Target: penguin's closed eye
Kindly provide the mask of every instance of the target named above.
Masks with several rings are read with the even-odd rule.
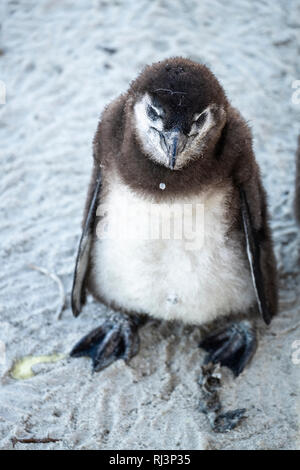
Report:
[[[156,121],[157,120],[161,117],[158,112],[157,112],[153,106],[149,105],[147,107],[147,114],[152,121]]]
[[[197,115],[195,115],[188,137],[193,138],[195,138],[198,134],[200,130],[204,124],[208,116],[207,110]]]
[[[207,113],[206,111],[202,113],[201,112],[200,116],[196,117],[196,120],[195,118],[194,123],[196,123],[199,127],[202,123],[203,124],[207,117]]]

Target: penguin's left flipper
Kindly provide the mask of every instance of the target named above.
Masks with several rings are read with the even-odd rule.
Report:
[[[250,321],[245,320],[239,322],[233,323],[228,327],[220,330],[201,341],[200,346],[202,348],[208,352],[204,360],[204,364],[214,363],[215,364],[219,363],[223,366],[230,368],[236,377],[243,371],[246,365],[251,359],[256,351],[257,343],[255,328]]]
[[[251,272],[252,279],[257,301],[259,311],[266,324],[270,324],[273,315],[268,306],[266,295],[266,290],[264,275],[261,266],[261,248],[260,243],[261,231],[255,229],[252,222],[249,206],[247,199],[246,192],[243,188],[240,188],[240,196],[242,220],[246,241],[247,254]]]
[[[93,371],[97,372],[105,368],[118,359],[123,359],[126,363],[138,352],[139,344],[138,327],[142,325],[144,319],[141,317],[129,316],[115,313],[111,318],[105,320],[101,326],[93,330],[85,336],[75,345],[70,354],[73,357],[89,356],[92,360]]]
[[[91,249],[96,213],[98,197],[101,189],[101,169],[94,166],[91,183],[86,204],[85,219],[83,224],[83,228],[78,250],[75,267],[71,297],[71,305],[73,314],[76,318],[79,314],[85,301],[85,289],[84,285],[89,261],[90,249]]]

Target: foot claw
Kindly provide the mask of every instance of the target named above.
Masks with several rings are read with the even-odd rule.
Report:
[[[246,365],[251,359],[256,349],[257,344],[255,331],[249,322],[245,321],[244,322],[236,323],[232,325],[228,328],[206,338],[199,345],[208,352],[204,362],[206,364],[210,362],[215,364],[219,362],[232,370],[235,376],[237,376],[242,372]]]
[[[121,316],[116,316],[111,320],[107,320],[99,327],[93,330],[85,336],[75,345],[70,354],[73,357],[89,356],[92,360],[93,367],[93,371],[97,372],[105,368],[117,359],[123,359],[128,363],[131,358],[138,353],[139,345],[139,339],[137,331],[138,327],[136,322],[132,318]]]

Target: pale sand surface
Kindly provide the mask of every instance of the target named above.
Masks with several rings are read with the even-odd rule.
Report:
[[[194,1],[176,0],[78,1],[24,1],[3,1],[0,9],[2,28],[0,66],[0,77],[7,85],[7,104],[0,106],[1,201],[0,292],[0,339],[6,346],[6,362],[0,365],[0,449],[12,448],[12,438],[51,437],[60,441],[46,444],[15,444],[20,449],[291,449],[299,448],[299,365],[292,362],[293,342],[300,339],[299,320],[299,234],[294,223],[292,209],[295,165],[294,158],[299,127],[300,106],[292,103],[292,81],[300,78],[299,61],[300,4],[296,1]],[[59,296],[57,287],[51,279],[27,267],[30,262],[59,274],[69,294],[84,202],[91,166],[91,143],[99,115],[105,105],[124,90],[145,64],[174,55],[182,55],[208,64],[219,78],[233,104],[237,106],[253,128],[255,149],[269,197],[281,282],[281,314],[275,319],[262,340],[252,363],[236,381],[224,370],[225,387],[222,396],[225,409],[247,407],[249,417],[238,429],[226,434],[214,434],[198,409],[199,395],[197,380],[204,353],[197,347],[200,336],[198,329],[164,324],[149,324],[141,330],[141,351],[127,367],[122,360],[92,377],[89,359],[64,359],[58,362],[33,366],[37,375],[27,380],[17,381],[7,376],[14,360],[26,355],[67,354],[78,339],[98,324],[106,313],[105,308],[91,300],[78,320],[72,317],[69,302],[61,321],[54,319]]]

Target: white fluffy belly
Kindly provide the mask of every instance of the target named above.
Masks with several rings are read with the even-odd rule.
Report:
[[[111,186],[100,212],[106,214],[98,225],[97,230],[98,236],[92,247],[92,267],[90,279],[94,291],[101,297],[125,310],[149,314],[154,317],[165,319],[175,319],[194,324],[201,324],[232,312],[246,312],[256,301],[247,259],[242,247],[241,234],[235,233],[227,237],[228,224],[226,220],[226,198],[230,190],[211,189],[197,197],[174,200],[172,204],[161,204],[154,206],[149,199],[144,199],[135,194],[125,186],[115,181]]]

